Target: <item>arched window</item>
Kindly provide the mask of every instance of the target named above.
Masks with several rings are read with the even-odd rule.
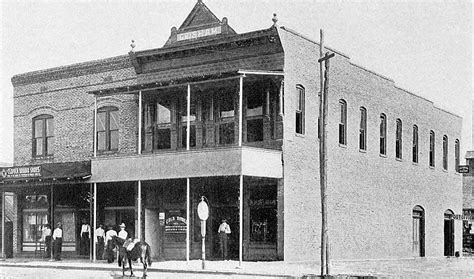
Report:
[[[119,134],[119,119],[118,108],[114,107],[103,107],[97,110],[97,151],[109,151],[118,150]]]
[[[459,171],[460,157],[460,143],[458,139],[456,139],[455,142],[455,171],[457,172]]]
[[[367,148],[367,112],[366,108],[362,107],[360,109],[360,122],[359,141],[359,149],[362,150],[366,150]]]
[[[402,159],[402,123],[400,119],[397,119],[396,122],[396,141],[395,148],[396,158],[398,159]]]
[[[448,169],[448,138],[445,134],[443,137],[443,169],[446,170]]]
[[[417,125],[414,125],[413,128],[413,137],[412,154],[412,162],[417,163],[418,163],[418,129]]]
[[[347,129],[347,104],[345,100],[341,99],[340,101],[339,99],[340,113],[339,132],[339,144],[346,145],[347,143],[347,137],[346,133]]]
[[[53,155],[54,137],[54,120],[53,116],[49,115],[40,115],[33,118],[32,129],[32,153],[33,157],[48,156]]]
[[[387,124],[386,115],[382,113],[380,116],[380,154],[382,155],[386,155],[386,143],[387,127],[386,122]]]
[[[303,86],[299,85],[297,85],[297,99],[296,120],[296,133],[300,134],[304,134],[305,132],[305,90]]]
[[[429,162],[429,166],[431,167],[435,167],[435,135],[434,131],[430,131],[430,139]]]

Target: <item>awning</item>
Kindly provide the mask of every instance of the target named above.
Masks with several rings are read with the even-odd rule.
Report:
[[[83,180],[88,179],[91,175],[91,161],[81,161],[79,162],[53,163],[49,163],[38,165],[32,165],[18,166],[0,169],[1,176],[0,177],[0,183],[8,184],[23,181],[25,182],[30,181],[59,180]]]

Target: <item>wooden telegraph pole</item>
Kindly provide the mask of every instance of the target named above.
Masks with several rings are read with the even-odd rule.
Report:
[[[329,59],[336,55],[327,51],[323,57],[323,31],[321,28],[320,33],[320,59],[318,59],[320,66],[321,85],[320,104],[319,108],[320,112],[320,139],[319,143],[320,171],[321,206],[322,218],[321,243],[321,276],[324,277],[329,275],[329,249],[328,236],[327,213],[327,167],[326,169],[327,159],[326,132],[327,118],[328,102],[327,100],[329,76]],[[323,61],[325,66],[324,75],[324,80],[323,75],[322,65]]]

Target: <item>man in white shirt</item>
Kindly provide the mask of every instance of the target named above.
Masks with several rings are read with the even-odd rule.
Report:
[[[54,259],[59,261],[61,260],[62,244],[63,233],[62,228],[62,223],[58,221],[57,226],[53,232],[52,238],[53,240],[53,253]]]
[[[220,242],[220,250],[223,260],[228,260],[228,235],[230,235],[231,231],[230,227],[227,223],[227,219],[223,219],[221,224],[219,227],[218,231]]]
[[[45,249],[45,253],[44,257],[46,258],[50,258],[51,256],[51,242],[52,232],[49,224],[45,224],[43,229],[42,232],[42,240],[44,243]]]
[[[87,224],[85,219],[83,219],[82,222],[81,230],[80,235],[81,236],[80,243],[80,254],[83,255],[89,255],[91,231],[90,226],[91,225]]]
[[[96,248],[97,258],[98,260],[102,260],[103,259],[104,247],[105,242],[104,240],[105,236],[105,232],[101,223],[98,228],[95,231],[95,241],[97,244]]]
[[[120,232],[119,230],[118,237],[119,237],[125,240],[126,240],[128,236],[128,232],[126,231],[125,230],[126,227],[124,223],[121,223],[119,227],[120,227]]]
[[[115,248],[113,244],[112,238],[113,236],[117,236],[117,232],[111,227],[113,226],[108,226],[108,229],[105,236],[106,248],[106,258],[108,263],[110,263],[114,262],[114,254],[113,249]]]

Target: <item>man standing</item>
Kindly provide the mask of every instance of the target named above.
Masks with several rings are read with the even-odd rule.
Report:
[[[220,249],[223,260],[228,260],[228,236],[231,232],[230,226],[227,224],[227,220],[225,219],[223,219],[221,224],[219,227],[218,231],[220,242]]]
[[[98,260],[102,260],[103,259],[104,247],[104,240],[105,232],[101,223],[99,226],[100,227],[95,230],[95,241],[97,244],[96,254]]]
[[[62,244],[63,231],[62,230],[62,223],[58,221],[57,226],[53,232],[53,237],[52,235],[53,243],[53,255],[55,260],[59,261],[61,260]]]
[[[86,223],[86,221],[84,218],[82,221],[81,231],[80,236],[81,236],[80,245],[80,254],[83,255],[89,255],[90,241],[91,234],[90,233],[90,225]]]
[[[44,258],[50,258],[51,256],[51,229],[49,224],[45,224],[42,233],[42,239],[44,243],[45,249],[45,253]]]
[[[106,248],[106,258],[108,263],[110,263],[114,262],[114,253],[113,249],[115,248],[114,246],[112,237],[115,236],[117,236],[117,232],[111,227],[113,226],[108,226],[108,229],[105,236],[105,240],[107,245]]]

